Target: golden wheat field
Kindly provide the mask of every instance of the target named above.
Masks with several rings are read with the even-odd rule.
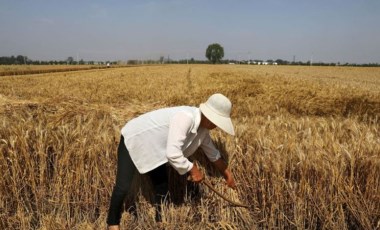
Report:
[[[162,107],[181,105],[197,106],[213,93],[220,92],[230,98],[233,104],[232,118],[235,125],[236,136],[229,136],[218,129],[211,132],[214,141],[229,164],[238,185],[237,191],[226,188],[223,179],[199,151],[191,159],[196,160],[213,186],[231,199],[251,206],[247,208],[231,206],[202,184],[195,186],[169,168],[170,186],[173,202],[163,207],[163,228],[168,229],[380,229],[380,68],[214,65],[164,65],[28,75],[0,77],[0,172],[2,176],[0,183],[0,229],[106,229],[106,215],[115,178],[116,166],[116,151],[122,126],[130,119],[145,112]],[[144,175],[136,175],[133,188],[140,193],[129,199],[137,203],[138,218],[124,211],[121,229],[158,229],[151,204],[150,184]]]

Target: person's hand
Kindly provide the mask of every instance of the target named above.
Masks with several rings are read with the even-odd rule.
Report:
[[[226,185],[231,188],[234,189],[236,189],[236,186],[235,181],[231,172],[229,171],[231,170],[226,169],[224,172],[224,177],[226,181]]]
[[[231,188],[236,190],[236,185],[233,177],[232,176],[231,174],[230,177],[229,175],[226,179],[226,182],[227,186]]]
[[[223,159],[221,158],[212,163],[216,166],[220,173],[222,173],[226,181],[226,185],[231,188],[236,189],[236,185],[232,174],[230,170],[228,169],[227,165]]]
[[[197,167],[195,163],[194,162],[192,169],[188,172],[190,172],[191,181],[196,183],[200,183],[204,178],[203,174],[201,172]]]

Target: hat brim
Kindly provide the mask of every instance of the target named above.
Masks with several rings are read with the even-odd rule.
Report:
[[[220,115],[215,112],[205,104],[203,103],[201,103],[199,108],[206,118],[210,120],[211,122],[224,131],[231,135],[235,135],[234,128],[231,120],[229,117],[225,117]]]

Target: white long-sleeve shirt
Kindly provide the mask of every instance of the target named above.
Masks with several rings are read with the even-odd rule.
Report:
[[[199,108],[186,106],[180,106],[156,110],[142,115],[129,121],[122,129],[121,132],[124,138],[125,144],[134,163],[139,172],[143,174],[150,171],[159,166],[168,162],[182,175],[189,171],[194,166],[187,158],[195,152],[200,146],[208,158],[212,163],[221,157],[219,152],[214,145],[209,134],[209,130],[200,126],[201,114]]]

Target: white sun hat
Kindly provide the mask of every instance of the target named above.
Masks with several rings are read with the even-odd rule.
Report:
[[[205,103],[201,103],[199,108],[204,116],[221,129],[231,135],[235,135],[234,129],[230,116],[232,105],[232,104],[228,98],[223,95],[219,93],[211,95]]]

